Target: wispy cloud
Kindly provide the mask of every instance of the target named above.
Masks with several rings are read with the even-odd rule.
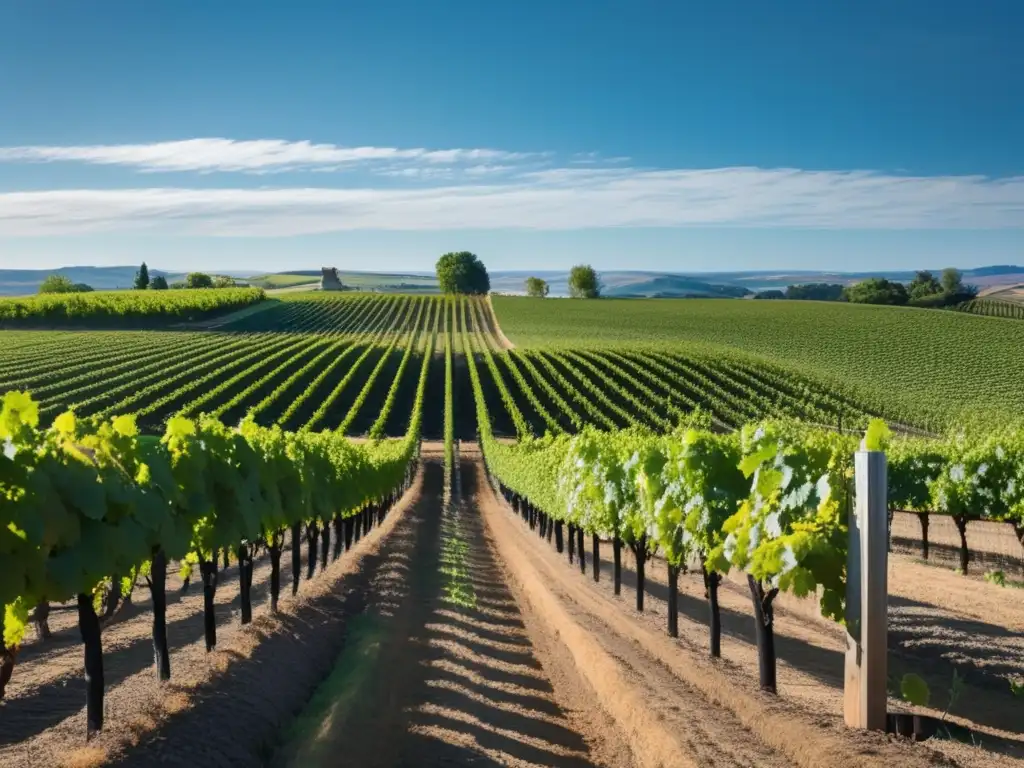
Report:
[[[342,171],[364,166],[374,166],[398,163],[422,165],[449,165],[514,162],[540,159],[545,153],[515,152],[483,148],[461,149],[439,149],[376,147],[371,146],[347,147],[327,143],[295,142],[275,139],[240,141],[223,138],[197,138],[188,140],[140,144],[65,146],[26,146],[0,147],[0,162],[21,162],[42,163],[71,162],[125,167],[147,172],[230,172],[261,173],[303,170]]]
[[[696,170],[649,170],[587,167],[553,168],[494,179],[486,174],[477,183],[422,182],[416,187],[205,189],[187,188],[87,189],[0,193],[0,235],[30,236],[121,230],[228,236],[283,236],[348,230],[535,229],[549,230],[612,227],[676,227],[699,226],[903,229],[977,228],[1024,228],[1024,177],[994,179],[981,176],[907,176],[861,171],[840,172],[742,167]]]

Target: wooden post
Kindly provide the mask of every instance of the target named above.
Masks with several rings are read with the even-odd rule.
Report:
[[[850,516],[847,573],[847,605],[846,609],[847,647],[845,663],[844,716],[848,727],[885,731],[886,726],[887,704],[887,467],[884,452],[858,451],[855,455],[855,512]]]

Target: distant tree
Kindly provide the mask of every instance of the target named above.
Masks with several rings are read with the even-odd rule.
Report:
[[[190,288],[209,288],[213,287],[213,280],[208,274],[197,272],[187,274],[185,281],[185,287]]]
[[[218,276],[214,278],[213,287],[218,288],[229,288],[236,287],[236,282],[233,278],[226,276]]]
[[[87,284],[83,283],[74,283],[72,292],[79,293],[93,292],[94,288]]]
[[[541,298],[548,296],[549,292],[549,286],[547,282],[540,278],[531,276],[526,279],[525,284],[527,295],[532,297]]]
[[[785,295],[785,299],[796,300],[837,301],[843,300],[844,285],[840,284],[818,283],[788,285]]]
[[[965,291],[962,279],[962,273],[957,268],[949,267],[943,270],[941,277],[941,287],[946,293],[953,294],[959,294]]]
[[[930,271],[924,270],[916,272],[915,277],[908,286],[908,291],[910,299],[915,301],[923,299],[943,292],[943,287]]]
[[[150,284],[150,278],[148,268],[144,261],[136,273],[134,280],[134,288],[137,290],[144,290],[148,288]]]
[[[575,265],[570,271],[568,282],[570,296],[574,298],[599,298],[601,289],[600,282],[596,271],[589,265]]]
[[[447,253],[440,257],[436,265],[437,278],[442,292],[458,294],[487,294],[490,290],[490,281],[486,268],[477,256],[468,251]]]
[[[151,290],[168,290],[168,284],[166,279],[163,275],[158,275],[152,279],[149,286]]]
[[[757,300],[778,300],[787,298],[785,293],[783,291],[776,289],[769,289],[757,293],[752,297]]]
[[[39,293],[43,294],[58,293],[70,293],[75,292],[75,287],[72,281],[64,275],[53,274],[47,276],[43,281],[39,289]]]
[[[906,288],[902,283],[889,281],[883,278],[871,278],[847,287],[843,293],[849,302],[872,304],[903,305],[908,302],[908,293]]]

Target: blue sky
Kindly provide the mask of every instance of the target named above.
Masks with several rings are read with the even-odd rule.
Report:
[[[559,268],[585,259],[596,266],[692,272],[731,269],[873,269],[1024,262],[1024,4],[1013,1],[891,0],[686,3],[654,0],[485,3],[458,0],[341,2],[162,3],[108,0],[102,3],[0,1],[0,268],[133,263],[143,258],[159,268],[284,270],[332,264],[347,269],[426,270],[443,250],[474,249],[492,269]]]

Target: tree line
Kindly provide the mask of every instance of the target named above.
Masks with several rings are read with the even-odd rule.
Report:
[[[832,283],[813,283],[788,286],[785,291],[776,289],[763,291],[755,295],[755,299],[769,300],[776,299],[828,301],[844,301],[855,303],[926,307],[944,307],[958,304],[976,297],[977,289],[964,283],[962,273],[951,267],[943,270],[938,279],[928,270],[918,271],[909,285],[879,277],[870,278],[851,285]]]

